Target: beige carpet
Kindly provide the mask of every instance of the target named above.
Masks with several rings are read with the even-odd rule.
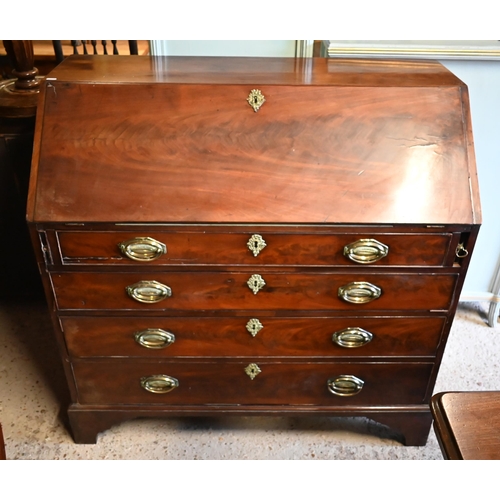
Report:
[[[405,447],[396,440],[394,433],[385,427],[364,418],[299,418],[237,417],[212,419],[178,418],[128,421],[101,434],[96,445],[75,445],[65,427],[65,410],[68,398],[46,307],[40,301],[0,302],[0,421],[3,428],[8,459],[60,459],[200,459],[225,460],[264,459],[276,460],[369,459],[394,460],[441,460],[442,456],[433,431],[425,447]],[[460,305],[447,347],[435,391],[500,389],[500,327],[491,328],[486,325],[486,305],[477,303],[465,303]]]

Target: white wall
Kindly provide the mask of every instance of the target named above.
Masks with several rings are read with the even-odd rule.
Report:
[[[446,67],[467,84],[469,89],[472,123],[483,217],[483,222],[464,286],[462,295],[463,299],[489,300],[495,276],[500,260],[500,71],[500,61],[464,60],[440,60]]]
[[[294,57],[296,44],[294,40],[151,40],[151,51],[152,55],[186,56],[244,56],[267,57]]]

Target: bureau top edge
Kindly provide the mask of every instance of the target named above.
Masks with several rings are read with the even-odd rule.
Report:
[[[111,58],[104,56],[76,55],[67,58],[48,75],[46,83],[65,82],[95,84],[124,83],[153,83],[194,84],[199,83],[201,76],[205,84],[264,84],[271,85],[388,86],[410,87],[415,86],[464,86],[464,83],[438,62],[430,61],[410,61],[309,58],[243,57],[157,56],[115,56]]]
[[[291,223],[267,222],[185,222],[153,221],[149,222],[125,221],[47,221],[27,220],[39,230],[51,229],[56,230],[115,230],[128,231],[153,229],[179,231],[189,230],[202,231],[216,231],[220,230],[235,231],[268,231],[301,232],[310,230],[315,232],[355,232],[364,231],[400,233],[425,232],[437,233],[450,232],[467,232],[482,225],[477,223],[470,224],[458,223],[429,224],[421,223],[402,224],[360,223],[307,223],[295,222]]]

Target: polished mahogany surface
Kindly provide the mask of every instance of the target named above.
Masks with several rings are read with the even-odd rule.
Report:
[[[420,223],[433,224],[481,222],[467,112],[464,100],[465,86],[436,64],[398,65],[380,62],[372,65],[319,60],[304,65],[288,60],[206,58],[202,59],[164,58],[164,69],[139,83],[127,73],[128,64],[84,56],[63,62],[46,83],[38,130],[37,189],[33,192],[27,217],[36,222],[59,221],[261,223]],[[249,93],[257,84],[267,99],[257,113],[246,103]],[[155,59],[141,58],[141,65],[155,63]],[[355,74],[361,79],[356,86],[349,83]]]
[[[134,317],[95,317],[82,315],[61,317],[62,328],[70,354],[78,358],[116,357],[183,358],[192,358],[194,354],[221,358],[239,356],[260,356],[318,358],[343,358],[354,359],[362,357],[392,358],[405,357],[410,351],[415,358],[432,360],[435,356],[447,320],[443,315],[433,317],[411,316],[401,317],[383,316],[363,318],[346,315],[338,317],[312,316],[298,316],[278,317],[261,315],[260,320],[263,327],[254,337],[248,333],[247,325],[253,316],[225,317],[207,317],[201,318],[189,316],[159,317],[144,316]],[[176,339],[165,349],[150,350],[135,341],[135,333],[156,328],[172,333]],[[335,343],[332,336],[354,324],[373,335],[372,340],[365,345],[348,349]]]
[[[466,86],[438,63],[238,58],[69,57],[46,79],[38,115],[28,210],[28,218],[72,398],[68,413],[76,442],[94,443],[98,433],[123,420],[142,416],[195,415],[292,415],[367,416],[396,429],[406,445],[424,445],[431,425],[430,399],[481,220]],[[253,89],[261,89],[266,101],[256,113],[246,100]]]
[[[366,232],[332,234],[334,227],[325,228],[325,233],[321,235],[316,227],[291,228],[285,227],[259,228],[259,234],[264,235],[267,247],[257,259],[248,251],[247,242],[255,232],[255,228],[248,228],[247,231],[211,226],[201,232],[188,228],[181,229],[177,226],[162,232],[147,232],[151,237],[166,245],[168,252],[149,264],[174,266],[182,264],[193,265],[230,265],[236,263],[241,266],[266,265],[307,265],[328,266],[335,265],[349,267],[355,265],[343,253],[344,247],[359,240],[374,237],[374,228]],[[119,249],[119,244],[137,237],[140,231],[88,232],[69,231],[65,228],[50,237],[57,239],[61,261],[65,265],[112,265],[134,266],[136,262],[123,256]],[[437,234],[433,233],[399,234],[382,232],[376,236],[379,241],[390,248],[388,255],[372,264],[376,267],[383,266],[405,266],[440,267],[447,264],[446,260],[449,256],[449,250],[459,235],[452,233]]]
[[[432,363],[345,363],[319,362],[313,363],[258,361],[261,372],[252,380],[244,371],[249,364],[248,360],[234,361],[203,360],[191,363],[128,361],[78,361],[73,364],[81,404],[143,404],[172,405],[207,404],[207,395],[210,395],[210,404],[255,405],[275,405],[279,402],[288,405],[352,406],[352,397],[333,396],[326,385],[329,379],[353,372],[365,382],[363,389],[356,397],[356,405],[421,404],[425,399],[427,381],[432,369]],[[145,375],[166,374],[179,380],[179,388],[165,394],[148,393],[142,389],[139,380]]]
[[[433,396],[431,403],[431,407],[434,419],[434,428],[445,459],[464,460],[500,460],[500,391],[479,391],[477,392],[454,392],[440,393]]]
[[[403,311],[428,310],[445,311],[451,306],[458,274],[418,275],[411,273],[385,273],[381,275],[373,275],[362,271],[347,273],[332,273],[298,272],[281,270],[277,272],[260,272],[265,284],[259,292],[253,293],[247,283],[253,273],[220,271],[216,272],[171,272],[161,275],[157,272],[124,273],[116,274],[111,278],[108,273],[77,272],[52,274],[52,283],[58,308],[62,310],[100,310],[104,309],[157,310],[263,310],[284,311],[297,310],[376,311],[399,310]],[[131,299],[125,292],[127,287],[144,280],[159,281],[173,290],[171,296],[159,302],[144,304]],[[369,282],[383,290],[380,297],[364,304],[346,302],[339,297],[339,288],[354,282]]]
[[[203,82],[211,85],[224,84],[261,84],[294,85],[298,84],[317,85],[375,86],[380,85],[416,87],[421,86],[462,85],[460,80],[442,66],[433,62],[368,60],[338,60],[319,58],[309,59],[264,57],[168,57],[162,56],[134,58],[119,56],[112,59],[101,56],[86,56],[82,55],[69,58],[52,72],[50,76],[64,82],[109,83],[114,82],[196,84]]]

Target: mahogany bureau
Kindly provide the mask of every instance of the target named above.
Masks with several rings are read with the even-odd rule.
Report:
[[[99,432],[130,418],[190,415],[291,415],[366,416],[396,429],[407,445],[424,445],[431,425],[430,399],[481,220],[467,87],[438,63],[319,59],[73,56],[56,68],[45,81],[37,116],[34,155],[27,214],[72,398],[69,415],[75,442],[94,443]]]

